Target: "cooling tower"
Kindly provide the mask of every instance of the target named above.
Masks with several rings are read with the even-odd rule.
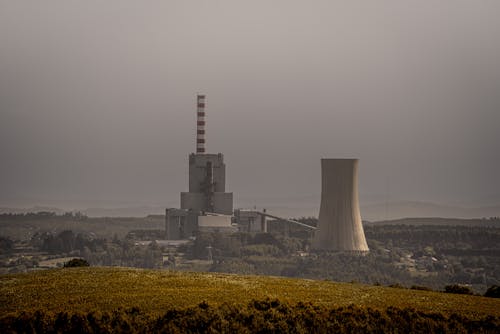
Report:
[[[358,180],[357,176],[358,164],[358,159],[321,159],[322,187],[321,200],[318,229],[315,233],[313,244],[314,249],[322,250],[356,252],[365,252],[369,251],[366,241],[362,224],[358,200]]]

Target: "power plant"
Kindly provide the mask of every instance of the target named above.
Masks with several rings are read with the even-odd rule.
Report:
[[[315,234],[313,242],[313,249],[348,252],[368,252],[368,248],[364,233],[359,207],[358,196],[358,180],[357,176],[358,166],[358,159],[322,159],[321,164],[322,186],[318,229]]]
[[[207,153],[206,146],[206,95],[197,95],[196,106],[196,153],[189,154],[189,183],[188,192],[180,192],[180,208],[167,208],[165,214],[166,239],[175,240],[194,238],[198,232],[210,231],[229,232],[241,231],[246,232],[268,232],[268,218],[288,224],[293,224],[302,228],[315,231],[312,244],[313,249],[320,250],[356,253],[364,253],[369,251],[364,234],[359,207],[358,198],[357,159],[321,159],[322,187],[321,202],[318,227],[311,226],[294,220],[278,217],[264,211],[238,209],[233,211],[233,194],[225,191],[225,173],[226,169],[223,153],[211,154]]]
[[[222,153],[207,155],[205,146],[206,142],[205,137],[205,127],[206,123],[205,112],[205,95],[197,95],[197,123],[196,146],[196,154],[192,153],[189,157],[189,192],[185,192],[181,193],[181,209],[203,212],[217,213],[231,216],[233,208],[233,193],[225,193],[225,166]]]
[[[195,236],[197,231],[208,230],[234,231],[238,229],[232,224],[233,204],[233,194],[225,192],[225,166],[222,153],[206,154],[206,132],[205,95],[197,95],[197,102],[196,153],[189,154],[189,191],[180,193],[181,209],[166,209],[166,233],[167,239],[183,239]]]

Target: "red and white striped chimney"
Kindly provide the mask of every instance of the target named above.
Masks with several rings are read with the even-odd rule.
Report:
[[[205,95],[197,95],[197,125],[196,148],[196,153],[205,153],[205,99]]]

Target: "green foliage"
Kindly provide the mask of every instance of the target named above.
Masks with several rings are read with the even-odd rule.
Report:
[[[353,280],[368,284],[380,283],[382,285],[425,286],[435,290],[440,289],[445,285],[457,283],[470,285],[475,291],[484,291],[488,285],[499,284],[500,266],[500,246],[500,228],[488,227],[408,225],[387,225],[369,224],[364,228],[370,248],[370,253],[362,257],[354,257],[348,254],[325,252],[310,252],[310,232],[303,235],[292,233],[293,228],[287,229],[287,224],[279,224],[275,226],[281,233],[256,233],[240,232],[232,235],[200,234],[191,247],[187,244],[183,250],[190,259],[208,259],[207,247],[211,246],[213,259],[224,261],[223,265],[214,265],[212,271],[246,274],[253,267],[253,274],[274,275],[349,282]],[[304,222],[314,226],[316,220],[312,218],[302,218]],[[282,234],[287,231],[286,236]]]
[[[255,245],[248,245],[241,248],[241,255],[244,256],[250,256],[254,255],[261,256],[277,256],[281,255],[281,251],[280,250],[277,246],[264,244],[259,244]]]
[[[164,230],[154,229],[156,230],[148,229],[136,229],[138,230],[133,230],[129,231],[125,237],[126,239],[137,240],[157,240],[164,239],[165,237],[165,232]]]
[[[230,273],[247,274],[251,274],[255,272],[255,267],[252,265],[242,260],[236,259],[222,259],[215,262],[210,269],[211,271],[220,272]]]
[[[145,313],[137,308],[119,309],[111,313],[93,311],[86,314],[61,312],[56,314],[39,311],[32,313],[27,312],[0,318],[0,326],[4,333],[37,332],[58,332],[99,333],[117,332],[140,333],[198,333],[203,332],[218,333],[222,332],[233,333],[364,333],[421,333],[494,332],[500,325],[500,319],[496,317],[486,317],[476,320],[455,314],[447,316],[436,313],[422,313],[410,308],[403,309],[392,307],[380,310],[350,305],[346,307],[328,307],[307,303],[292,304],[275,299],[266,299],[262,300],[254,300],[245,305],[225,304],[214,306],[204,301],[198,305],[184,309],[173,308],[156,317]]]
[[[448,293],[461,294],[472,295],[473,293],[473,291],[467,286],[456,284],[452,284],[454,285],[446,285],[445,288],[445,292]]]
[[[484,295],[485,297],[500,298],[500,286],[496,285],[492,285],[494,286],[489,287],[485,293]]]
[[[371,224],[364,226],[365,234],[367,239],[383,241],[391,241],[393,247],[404,247],[425,253],[444,252],[448,254],[457,254],[462,252],[474,254],[475,250],[489,251],[498,250],[498,241],[500,237],[500,229],[481,226],[470,226],[418,225],[385,225]]]
[[[214,232],[212,233],[198,233],[192,247],[188,248],[188,256],[191,258],[202,259],[206,259],[208,255],[208,247],[212,247],[212,254],[216,257],[240,257],[240,250],[242,245],[239,234],[230,234],[218,232]]]
[[[432,291],[432,289],[428,287],[425,286],[413,285],[410,288],[410,289],[415,290],[428,291]]]
[[[100,247],[104,247],[106,241],[102,239],[95,239],[86,234],[79,233],[75,234],[70,230],[65,230],[56,235],[48,233],[42,236],[37,236],[38,239],[41,239],[41,244],[40,249],[48,252],[52,254],[58,254],[69,253],[75,250],[83,251],[86,248],[95,251]]]
[[[65,268],[70,267],[86,267],[90,266],[88,262],[84,259],[79,258],[75,258],[63,264]]]
[[[9,238],[0,236],[0,254],[10,253],[12,250],[14,246],[14,242]]]
[[[382,285],[397,284],[405,286],[426,286],[436,290],[448,284],[468,284],[474,291],[483,293],[490,285],[500,285],[500,227],[489,221],[489,227],[482,226],[479,221],[473,221],[474,226],[402,225],[365,224],[365,232],[371,253],[359,259],[338,254],[310,252],[311,233],[302,227],[283,223],[276,225],[280,233],[235,233],[231,235],[222,233],[209,233],[198,236],[197,240],[181,246],[177,249],[177,268],[183,270],[207,270],[210,264],[183,260],[208,259],[210,246],[211,257],[217,264],[210,270],[237,273],[249,273],[269,275],[281,275],[313,279],[340,281],[356,281],[367,284],[378,282]],[[134,230],[138,239],[158,239],[164,224],[162,217],[150,218],[90,218],[80,221],[73,215],[55,216],[49,212],[34,215],[18,216],[7,215],[2,222],[2,235],[16,241],[15,246],[7,241],[3,252],[0,239],[0,263],[4,272],[17,272],[29,270],[34,265],[26,262],[29,256],[18,255],[19,250],[32,248],[37,251],[50,253],[49,258],[62,257],[84,257],[93,266],[120,266],[150,268],[164,268],[163,259],[166,251],[129,240],[123,239],[127,232]],[[317,220],[313,218],[298,218],[304,223],[315,225]],[[23,233],[32,239],[26,244],[29,239],[19,237]]]

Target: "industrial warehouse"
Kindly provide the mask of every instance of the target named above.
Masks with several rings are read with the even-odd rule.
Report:
[[[277,221],[300,226],[305,229],[313,231],[314,235],[312,245],[313,249],[320,250],[355,253],[365,253],[369,251],[363,229],[358,199],[358,159],[321,159],[321,174],[322,180],[321,201],[318,226],[314,227],[294,220],[278,217],[263,210],[233,209],[233,194],[226,191],[226,169],[223,153],[211,154],[206,152],[206,95],[197,95],[196,106],[197,121],[196,134],[196,153],[189,154],[189,191],[180,193],[180,208],[167,208],[165,212],[165,227],[167,240],[181,240],[193,238],[199,232],[267,232],[269,224]]]

